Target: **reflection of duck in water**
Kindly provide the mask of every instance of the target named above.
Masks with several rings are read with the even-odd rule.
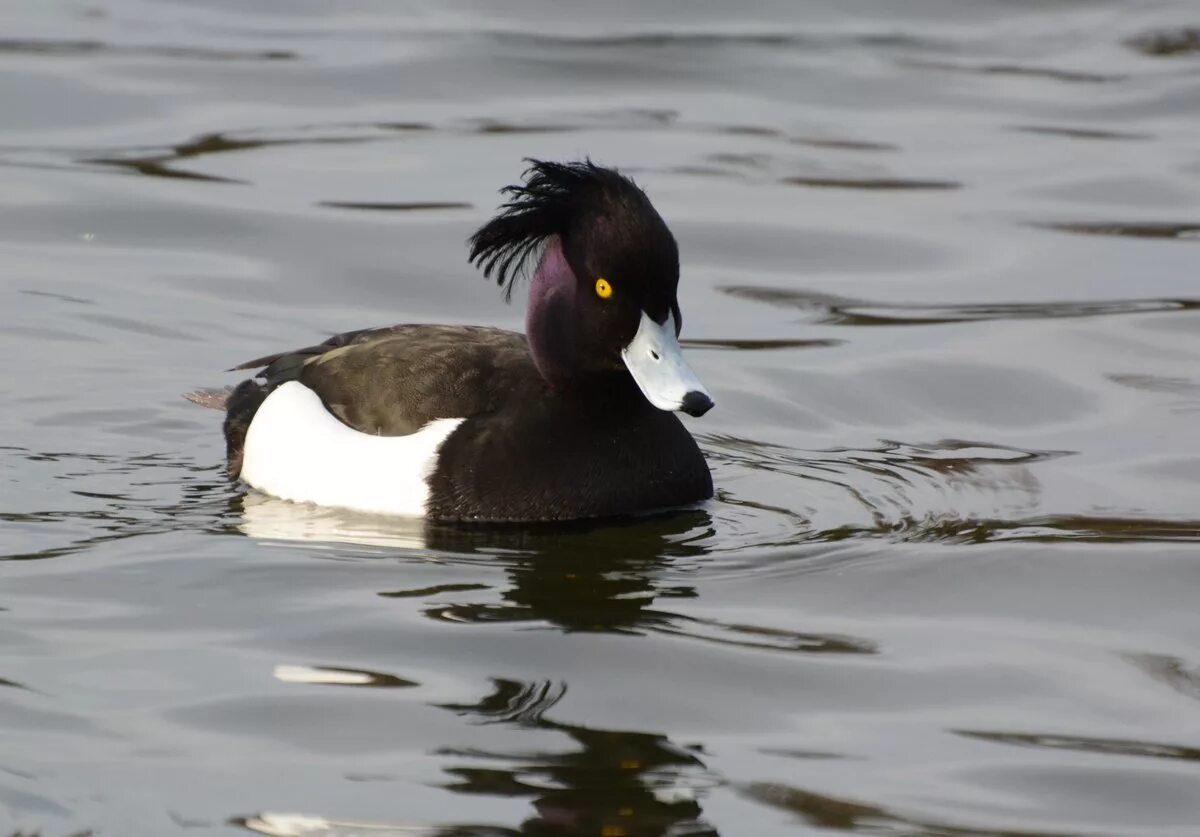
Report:
[[[680,746],[662,735],[622,730],[602,730],[548,720],[545,715],[565,693],[565,687],[497,679],[493,693],[473,705],[447,704],[442,707],[481,723],[502,723],[525,729],[564,733],[579,748],[568,752],[521,752],[514,754],[445,750],[440,754],[482,760],[486,766],[448,768],[458,780],[446,786],[451,790],[464,793],[532,798],[537,815],[523,822],[514,833],[525,835],[610,835],[624,837],[652,837],[669,834],[716,835],[717,831],[703,822],[696,791],[712,786],[718,780],[708,772],[696,749]],[[496,763],[508,763],[508,768],[496,768]],[[447,837],[461,832],[446,830]]]
[[[712,482],[703,454],[674,412],[703,415],[713,401],[683,359],[677,338],[682,322],[677,295],[679,265],[676,241],[645,195],[629,178],[589,162],[562,164],[533,161],[524,184],[506,188],[512,200],[471,238],[471,259],[511,291],[527,259],[542,249],[530,290],[525,336],[489,327],[403,325],[341,334],[323,344],[257,359],[237,368],[266,368],[223,399],[196,399],[228,410],[225,424],[230,474],[267,493],[287,499],[366,511],[470,522],[576,520],[686,505],[712,497]]]
[[[283,501],[263,495],[251,494],[238,498],[241,504],[240,531],[253,538],[310,543],[318,550],[346,544],[389,553],[395,550],[434,550],[442,560],[479,553],[486,554],[495,565],[504,567],[511,583],[503,595],[504,603],[435,604],[425,611],[432,618],[461,622],[501,622],[544,621],[567,630],[632,631],[664,623],[672,615],[649,609],[657,598],[690,598],[696,595],[690,586],[658,583],[660,575],[678,559],[703,555],[712,534],[712,517],[702,510],[652,516],[603,525],[581,523],[549,527],[483,526],[464,527],[397,517],[376,516]],[[383,597],[410,598],[409,591],[381,592]]]
[[[680,559],[694,559],[710,552],[714,519],[704,510],[644,517],[603,525],[583,522],[531,528],[514,526],[460,526],[318,508],[258,495],[246,495],[239,530],[252,537],[313,543],[318,549],[337,544],[351,544],[392,554],[396,549],[433,550],[440,561],[448,562],[478,554],[486,557],[489,566],[502,567],[510,583],[498,603],[491,585],[470,584],[454,589],[464,597],[479,589],[482,600],[447,601],[440,595],[423,609],[429,618],[459,623],[523,622],[544,624],[564,630],[628,633],[665,633],[713,643],[792,653],[871,654],[876,650],[871,641],[847,635],[800,632],[750,624],[732,624],[666,609],[662,600],[697,597],[694,587],[669,581]],[[426,590],[380,590],[380,597],[411,600]]]
[[[432,588],[383,590],[378,595],[421,609],[429,618],[459,623],[522,622],[555,630],[624,633],[667,633],[699,641],[779,653],[871,654],[875,647],[868,641],[846,636],[807,634],[746,624],[729,624],[672,611],[663,600],[697,597],[694,587],[672,581],[711,546],[712,518],[704,509],[604,526],[577,524],[550,527],[467,527],[354,514],[249,496],[242,529],[250,534],[287,538],[286,513],[296,517],[290,533],[304,539],[394,548],[405,544],[436,550],[439,560],[451,562],[486,556],[490,574],[502,567],[509,583],[499,595],[492,584],[455,583]],[[565,684],[496,678],[491,692],[476,702],[435,704],[473,723],[502,725],[520,734],[511,752],[441,745],[432,754],[447,760],[448,790],[469,794],[529,800],[536,813],[515,827],[447,825],[430,831],[448,837],[476,833],[524,835],[654,837],[677,834],[712,835],[717,832],[704,821],[701,806],[707,789],[720,781],[706,766],[704,753],[659,733],[590,727],[546,718],[567,690]],[[404,675],[328,667],[315,676],[361,685],[393,685]],[[544,733],[562,733],[568,746],[547,750]],[[475,581],[456,574],[455,582]]]
[[[537,621],[565,631],[635,632],[669,627],[678,615],[652,608],[656,599],[696,596],[693,588],[664,581],[676,559],[704,554],[711,531],[711,518],[703,509],[587,529],[588,537],[578,537],[582,524],[565,527],[462,527],[376,517],[289,503],[265,497],[247,497],[242,529],[251,535],[385,547],[408,545],[436,550],[442,560],[485,554],[506,571],[510,583],[502,602],[445,604],[440,596],[424,605],[426,616],[458,622]],[[442,746],[434,754],[449,760],[447,789],[467,794],[528,799],[536,813],[514,828],[449,826],[427,832],[447,836],[473,833],[526,835],[654,837],[671,834],[714,835],[716,831],[703,822],[700,802],[706,789],[719,781],[706,769],[701,753],[657,733],[593,728],[548,719],[546,715],[567,691],[564,684],[494,679],[492,692],[475,703],[437,704],[472,723],[497,724],[535,735],[523,736],[512,753]],[[361,685],[381,682],[382,673],[328,668],[320,673],[362,678]],[[545,750],[545,733],[561,733],[568,738],[561,750]],[[380,591],[381,596],[412,602],[415,590]]]
[[[562,527],[555,531],[470,528],[432,525],[427,528],[427,542],[431,548],[458,553],[501,548],[510,552],[503,562],[510,583],[502,602],[442,604],[425,612],[432,617],[464,622],[542,622],[570,631],[632,632],[662,623],[671,616],[651,609],[657,597],[695,597],[695,589],[686,585],[662,584],[662,573],[679,559],[704,554],[712,520],[702,509],[681,514],[657,516],[617,525],[587,528],[587,537],[579,537],[580,526]]]
[[[299,504],[256,493],[234,496],[231,502],[232,510],[237,516],[237,529],[251,538],[307,543],[317,549],[340,544],[384,550],[421,549],[426,546],[424,521],[411,518],[365,514],[338,508],[317,507],[310,504]]]

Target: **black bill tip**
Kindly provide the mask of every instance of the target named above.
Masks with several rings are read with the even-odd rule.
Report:
[[[682,400],[680,409],[684,412],[694,417],[700,417],[709,411],[715,405],[710,396],[705,393],[695,390],[686,393]]]

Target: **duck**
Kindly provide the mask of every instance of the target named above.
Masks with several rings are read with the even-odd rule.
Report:
[[[609,518],[693,506],[713,497],[713,482],[706,458],[678,414],[701,417],[715,405],[712,397],[686,362],[678,340],[683,321],[678,296],[680,265],[676,239],[645,193],[628,175],[588,160],[562,162],[529,159],[520,183],[499,190],[506,198],[494,217],[468,238],[469,261],[511,298],[519,279],[530,279],[524,334],[486,326],[403,324],[341,333],[320,344],[261,357],[230,369],[257,371],[222,398],[228,476],[266,494],[295,502],[451,523],[528,523]]]

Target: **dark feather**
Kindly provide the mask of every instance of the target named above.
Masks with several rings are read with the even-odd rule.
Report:
[[[239,476],[242,469],[245,440],[250,424],[256,412],[269,393],[267,387],[253,379],[243,382],[233,389],[227,400],[227,410],[224,422],[224,431],[227,447],[227,475],[234,480]]]
[[[470,260],[489,278],[494,274],[499,285],[504,287],[506,300],[510,300],[516,280],[524,274],[534,255],[550,236],[565,235],[586,209],[624,198],[632,192],[645,201],[644,196],[634,183],[614,170],[595,165],[588,159],[579,162],[557,163],[527,158],[530,165],[523,174],[524,184],[507,186],[500,192],[510,197],[496,216],[470,237]]]

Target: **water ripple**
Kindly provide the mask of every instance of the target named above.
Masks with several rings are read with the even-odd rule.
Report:
[[[355,668],[280,664],[273,669],[273,676],[281,682],[378,688],[409,688],[419,686],[417,682],[386,673]]]
[[[291,50],[243,50],[188,46],[144,45],[116,44],[95,40],[37,39],[28,38],[2,38],[0,42],[0,54],[7,53],[29,55],[63,56],[124,55],[207,61],[295,61],[301,56]]]
[[[1085,301],[941,304],[899,303],[879,303],[800,289],[739,285],[718,287],[721,292],[734,297],[777,306],[793,307],[813,314],[817,323],[844,326],[921,326],[983,321],[1075,318],[1200,309],[1200,298],[1091,300]]]
[[[433,201],[417,202],[359,202],[337,201],[319,201],[316,205],[329,208],[367,211],[388,212],[415,212],[437,210],[472,209],[474,205],[464,202],[437,202]]]
[[[793,814],[807,825],[824,830],[852,831],[862,833],[917,835],[924,837],[1066,837],[1066,832],[1031,831],[962,826],[928,819],[913,817],[879,806],[826,795],[777,782],[753,782],[736,786],[737,790],[747,798],[767,806]]]
[[[1166,655],[1143,653],[1126,655],[1127,660],[1156,680],[1168,686],[1180,694],[1195,700],[1200,700],[1200,666],[1192,665],[1177,657]]]
[[[1020,540],[1038,542],[1200,542],[1200,519],[1171,519],[1129,516],[1044,513],[1039,507],[1040,485],[1030,466],[1071,455],[1071,451],[1033,451],[956,439],[921,445],[887,442],[873,449],[834,448],[820,451],[804,451],[727,436],[709,435],[701,438],[707,455],[720,471],[730,468],[764,471],[819,486],[793,492],[805,502],[792,508],[739,498],[728,490],[719,495],[725,508],[716,511],[724,536],[716,551],[874,537],[907,542],[977,543]],[[772,519],[782,530],[768,536]],[[740,512],[749,519],[739,524]]]
[[[1153,239],[1172,239],[1186,241],[1200,241],[1200,222],[1043,222],[1030,224],[1032,226],[1064,232],[1089,235]]]
[[[912,60],[903,60],[898,63],[910,67],[968,74],[996,76],[1009,76],[1051,80],[1065,83],[1104,84],[1126,81],[1127,75],[1016,64],[984,64],[978,65],[960,64],[944,61]]]
[[[963,188],[964,184],[956,181],[877,177],[873,178],[846,178],[793,176],[784,178],[779,182],[790,185],[818,188],[857,189],[880,191],[936,191],[955,190]]]
[[[846,636],[807,633],[743,624],[727,624],[716,620],[675,615],[652,629],[659,633],[750,649],[823,654],[878,654],[877,645],[867,640]]]
[[[1075,139],[1109,141],[1136,141],[1153,139],[1154,135],[1146,133],[1096,129],[1089,128],[1043,125],[1023,125],[1017,126],[1013,129],[1026,133],[1065,137]]]
[[[1147,32],[1128,39],[1124,43],[1132,49],[1146,56],[1162,58],[1172,58],[1200,53],[1200,27],[1183,27],[1175,29],[1164,29]]]
[[[959,44],[953,40],[908,32],[870,32],[853,34],[774,31],[747,31],[743,32],[711,31],[684,32],[680,31],[644,31],[609,35],[529,33],[504,32],[495,34],[495,39],[533,47],[566,46],[607,51],[622,48],[663,49],[671,48],[692,49],[737,48],[741,47],[814,50],[868,47],[917,52],[929,51],[943,53],[959,51]]]
[[[955,734],[974,739],[1017,746],[1057,750],[1070,750],[1109,755],[1133,756],[1190,761],[1200,761],[1200,747],[1185,746],[1123,739],[1114,739],[1067,735],[1018,733],[970,730],[952,730]]]
[[[480,702],[473,704],[439,704],[441,708],[469,717],[477,724],[505,723],[510,724],[533,725],[541,723],[546,713],[563,699],[567,692],[567,684],[562,682],[542,681],[525,681],[500,678],[493,678],[493,692]]]
[[[0,520],[10,525],[10,538],[0,561],[43,559],[78,553],[108,542],[178,530],[182,526],[201,531],[229,531],[237,514],[232,504],[236,495],[216,463],[201,464],[170,454],[147,454],[128,456],[64,452],[37,452],[18,447],[0,448],[0,457],[35,463],[50,486],[64,486],[57,496],[24,498],[23,507],[11,505],[0,514]],[[53,503],[49,509],[36,506]]]
[[[607,729],[553,720],[546,715],[562,697],[566,686],[546,681],[523,681],[493,678],[493,691],[475,703],[438,704],[469,721],[556,733],[567,738],[574,747],[568,750],[499,752],[473,747],[441,747],[433,754],[462,762],[443,768],[451,778],[443,787],[458,794],[529,798],[537,814],[523,825],[522,833],[716,835],[716,831],[701,819],[700,796],[723,780],[707,768],[698,748],[683,746],[662,734],[629,730]],[[459,834],[457,826],[442,833]]]

